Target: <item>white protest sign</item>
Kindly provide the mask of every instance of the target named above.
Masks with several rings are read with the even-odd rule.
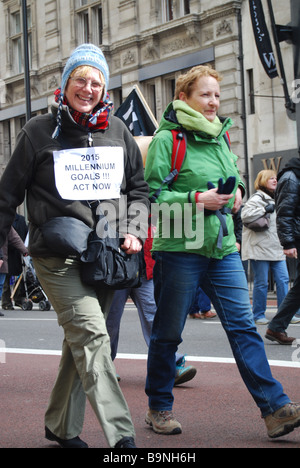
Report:
[[[88,200],[120,198],[120,189],[124,172],[124,160],[122,147],[90,147],[86,148],[79,148],[56,151],[53,152],[55,177],[56,187],[61,197],[68,200]]]

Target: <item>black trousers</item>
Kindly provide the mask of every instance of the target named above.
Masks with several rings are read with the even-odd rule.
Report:
[[[7,274],[3,288],[2,297],[2,307],[10,307],[12,306],[11,293],[10,280],[11,276]],[[22,302],[22,301],[26,296],[25,288],[23,279],[22,279],[15,293],[13,300],[15,304],[16,305],[21,306]]]
[[[296,270],[296,277],[294,283],[292,287],[289,291],[284,300],[281,304],[276,315],[269,324],[268,327],[270,329],[274,332],[284,332],[288,327],[294,315],[299,311],[300,303],[300,243],[296,246],[297,248],[298,256]]]

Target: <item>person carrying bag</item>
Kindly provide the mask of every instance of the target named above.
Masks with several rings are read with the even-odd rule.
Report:
[[[274,195],[277,184],[277,179],[275,171],[265,170],[259,172],[254,185],[256,192],[248,200],[242,210],[241,216],[243,224],[242,245],[242,261],[250,260],[252,269],[254,274],[253,297],[253,313],[255,322],[258,324],[266,325],[269,321],[265,316],[267,304],[268,280],[269,269],[271,269],[276,283],[277,301],[279,306],[285,297],[288,291],[289,279],[285,256],[277,234],[275,204]],[[257,225],[261,223],[261,228]],[[262,226],[265,223],[264,229]]]
[[[107,211],[116,215],[116,231],[122,222],[124,241],[120,247],[129,255],[136,255],[142,250],[143,240],[147,238],[148,200],[148,186],[144,179],[142,158],[136,142],[123,122],[112,114],[113,105],[107,93],[109,82],[109,68],[102,51],[92,44],[82,44],[74,50],[67,61],[62,74],[61,86],[55,93],[55,100],[50,113],[36,116],[29,120],[19,134],[15,149],[0,182],[0,248],[14,219],[16,209],[26,197],[29,226],[29,249],[38,278],[57,314],[58,322],[64,331],[62,355],[56,382],[52,391],[45,417],[45,435],[48,440],[55,441],[64,448],[86,448],[87,444],[79,438],[83,426],[86,400],[88,399],[104,433],[109,447],[124,448],[135,448],[135,432],[128,406],[118,383],[111,357],[110,340],[107,332],[105,318],[113,298],[113,291],[104,285],[98,287],[84,284],[81,277],[81,263],[77,256],[77,243],[78,223],[70,223],[70,217],[83,224],[82,243],[84,248],[90,231],[97,229],[91,206],[104,201]],[[69,242],[72,235],[74,252],[70,253],[65,249],[58,253],[56,244],[49,246],[45,239],[42,226],[53,218],[60,222],[64,218],[66,231],[63,237]],[[137,235],[134,204],[146,209],[145,227],[141,224]]]

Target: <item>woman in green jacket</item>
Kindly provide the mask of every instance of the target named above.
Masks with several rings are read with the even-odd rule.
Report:
[[[175,99],[166,110],[159,128],[152,142],[147,155],[145,177],[150,187],[150,195],[158,196],[152,210],[158,216],[158,228],[153,244],[153,254],[156,261],[154,271],[155,296],[157,307],[149,349],[146,391],[149,398],[149,408],[145,421],[152,426],[155,432],[165,434],[181,434],[181,425],[172,415],[173,397],[172,391],[175,375],[175,353],[182,340],[181,335],[198,286],[210,297],[226,332],[242,378],[261,411],[270,437],[278,437],[300,425],[300,405],[292,404],[279,383],[272,376],[265,353],[263,341],[256,330],[251,309],[246,278],[237,248],[231,212],[237,212],[241,205],[243,189],[236,164],[237,157],[230,151],[225,136],[232,123],[229,119],[222,119],[217,116],[220,103],[220,75],[210,67],[200,66],[179,77],[176,84]],[[173,141],[171,129],[180,129],[186,136],[188,149],[177,179],[170,185],[161,183],[170,172]]]

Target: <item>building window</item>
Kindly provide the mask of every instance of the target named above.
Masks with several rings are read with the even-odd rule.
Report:
[[[6,163],[9,161],[11,154],[12,150],[11,139],[11,131],[10,122],[11,121],[7,120],[3,122],[3,147],[4,161],[2,162]]]
[[[163,20],[165,22],[170,21],[174,19],[174,1],[172,0],[162,0],[162,4]]]
[[[102,2],[97,2],[90,0],[77,0],[76,5],[76,19],[78,34],[78,38],[80,43],[88,42],[97,44],[101,45],[103,41],[103,23],[102,6]]]
[[[15,74],[19,74],[23,72],[24,68],[23,57],[24,57],[23,48],[23,35],[22,18],[21,11],[16,11],[11,14],[10,28],[11,32],[10,37],[12,52],[12,68]],[[31,46],[31,30],[32,26],[31,15],[31,9],[27,6],[27,17],[28,41],[29,61],[30,68],[31,66],[32,47]]]
[[[99,7],[95,7],[92,11],[93,15],[93,19],[94,23],[93,27],[95,30],[98,37],[98,41],[100,45],[101,44],[103,43],[103,17],[102,6],[97,6]]]
[[[177,1],[171,0],[162,0],[162,10],[163,22],[167,22],[179,17],[181,17],[190,14],[190,0],[181,0]]]
[[[157,100],[155,81],[143,82],[143,87],[144,97],[151,111],[155,118],[157,118],[157,109],[156,98]]]
[[[183,0],[184,15],[186,15],[190,14],[190,0]]]
[[[164,88],[166,101],[165,105],[166,105],[170,102],[173,101],[175,93],[175,85],[176,81],[174,77],[172,76],[168,76],[170,77],[164,77]]]
[[[115,110],[116,112],[123,102],[123,97],[122,88],[117,88],[111,91],[110,92],[110,97],[112,100],[114,104],[114,112]]]

